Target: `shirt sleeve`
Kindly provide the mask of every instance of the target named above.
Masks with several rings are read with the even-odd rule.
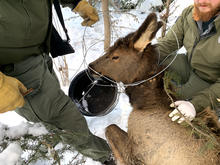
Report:
[[[183,46],[184,32],[184,20],[186,16],[185,16],[186,14],[185,9],[182,14],[178,17],[174,25],[170,28],[165,36],[165,37],[158,39],[158,49],[160,56],[160,61],[163,61],[166,57],[165,65],[169,63],[172,59],[174,57],[170,58],[169,59],[169,55],[176,53],[177,50]]]
[[[220,78],[218,78],[216,82],[209,87],[198,93],[198,94],[193,97],[191,101],[195,108],[197,112],[201,111],[209,106],[210,107],[217,112],[220,113],[220,102],[217,100],[220,99]]]
[[[63,7],[68,7],[72,9],[74,9],[78,4],[81,0],[59,0]]]

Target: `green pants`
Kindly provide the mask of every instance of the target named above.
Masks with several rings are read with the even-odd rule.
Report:
[[[184,99],[188,100],[190,99],[200,91],[206,89],[204,88],[208,88],[211,84],[203,80],[194,73],[191,69],[190,65],[189,65],[187,56],[184,54],[178,54],[176,58],[173,63],[172,63],[168,69],[168,75],[174,76],[171,78],[176,84],[176,88],[175,92],[176,92],[177,99]],[[174,55],[173,55],[169,58],[174,58]],[[164,64],[166,65],[169,63],[167,62]],[[171,59],[168,59],[168,61],[171,61]]]
[[[89,130],[85,119],[77,109],[76,105],[72,102],[70,98],[64,94],[60,87],[58,80],[52,68],[52,60],[48,55],[44,54],[42,55],[32,56],[25,60],[16,64],[8,65],[4,68],[3,72],[7,75],[14,77],[20,80],[28,89],[33,87],[34,91],[25,97],[26,102],[23,108],[17,109],[16,112],[27,119],[28,121],[37,122],[42,122],[54,125],[58,128],[64,130],[68,133],[62,135],[63,141],[73,146],[77,150],[84,155],[90,157],[95,160],[103,162],[109,158],[110,154],[110,149],[106,141],[92,134]]]

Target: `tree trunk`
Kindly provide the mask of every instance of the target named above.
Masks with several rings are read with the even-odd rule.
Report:
[[[163,26],[162,27],[162,37],[164,37],[166,32],[168,18],[170,13],[170,8],[169,10],[170,6],[171,0],[167,0],[166,3],[166,12],[162,17],[162,18],[164,22]]]
[[[64,56],[63,56],[56,58],[57,61],[56,62],[54,61],[55,66],[59,72],[60,74],[61,81],[63,86],[68,86],[70,84],[69,80],[69,76],[68,65],[66,59],[66,57]],[[58,64],[55,63],[57,62]]]
[[[109,1],[107,0],[102,0],[102,9],[103,13],[104,25],[104,33],[105,37],[104,42],[104,51],[105,51],[110,47],[111,37],[111,27],[110,22],[109,11],[108,7],[109,5]]]

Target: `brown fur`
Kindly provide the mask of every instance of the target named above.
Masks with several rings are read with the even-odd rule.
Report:
[[[171,121],[168,115],[170,112],[169,105],[170,103],[166,94],[163,89],[162,75],[160,75],[155,78],[137,86],[130,86],[126,88],[126,92],[129,97],[133,110],[129,116],[128,125],[128,133],[125,132],[115,125],[108,126],[106,130],[106,137],[112,149],[118,165],[201,165],[217,165],[218,163],[217,151],[213,150],[206,150],[201,153],[201,149],[205,142],[205,140],[196,138],[192,135],[192,130],[176,123]],[[125,37],[118,40],[109,50],[106,54],[90,64],[90,68],[118,82],[131,83],[148,78],[162,70],[162,68],[157,65],[157,52],[154,45],[147,43],[141,43],[143,38],[139,40],[144,33],[150,33],[145,35],[150,40],[154,37],[157,31],[161,26],[161,22],[157,22],[155,14],[150,14],[145,21],[137,31],[128,35]],[[143,45],[141,49],[135,47],[135,42],[138,42],[138,46]],[[154,27],[149,27],[149,24],[153,25]]]

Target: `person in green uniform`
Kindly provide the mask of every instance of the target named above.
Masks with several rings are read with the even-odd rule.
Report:
[[[220,116],[220,0],[194,0],[194,5],[187,7],[182,13],[175,23],[164,37],[158,40],[158,46],[160,54],[160,60],[163,65],[169,65],[175,56],[176,58],[169,68],[168,75],[171,77],[168,85],[175,93],[177,100],[175,104],[181,112],[187,119],[192,120],[195,118],[197,112],[199,112],[209,106],[215,111],[219,118]],[[180,117],[178,109],[174,109],[169,115],[173,121],[180,123],[184,121],[184,117]],[[176,54],[176,51],[183,46],[186,48],[186,54]],[[172,103],[171,106],[175,106]]]
[[[111,155],[111,151],[106,141],[92,134],[89,130],[85,119],[79,112],[76,106],[71,100],[61,89],[57,78],[53,70],[51,59],[49,55],[50,49],[50,41],[52,25],[52,6],[53,0],[0,0],[0,113],[14,110],[29,121],[46,123],[61,129],[63,141],[71,145],[82,154],[105,164],[109,164],[109,159]],[[82,25],[90,26],[99,20],[97,12],[86,0],[60,0],[62,5],[69,7],[80,14],[84,19]]]

